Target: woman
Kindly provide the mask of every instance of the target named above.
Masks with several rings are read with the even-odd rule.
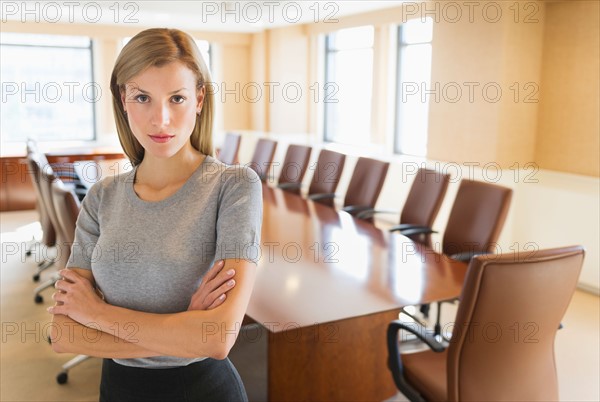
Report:
[[[70,261],[56,285],[55,306],[48,309],[53,316],[52,344],[55,351],[104,357],[99,400],[113,401],[119,400],[247,400],[239,374],[226,357],[236,338],[249,301],[255,277],[262,212],[261,184],[256,174],[248,168],[226,166],[211,157],[213,100],[205,85],[210,80],[207,68],[192,38],[183,32],[172,29],[148,29],[131,38],[118,57],[111,78],[114,111],[120,142],[135,168],[130,172],[105,179],[92,187],[83,202]]]

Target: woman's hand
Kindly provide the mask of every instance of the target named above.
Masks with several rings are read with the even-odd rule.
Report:
[[[208,310],[216,308],[224,302],[227,294],[235,285],[235,280],[231,278],[235,275],[235,270],[232,269],[224,270],[224,261],[220,260],[205,274],[197,290],[193,295],[187,310]]]
[[[69,269],[64,269],[59,271],[62,278],[55,282],[55,287],[57,290],[52,297],[56,304],[47,310],[52,314],[62,314],[86,326],[93,323],[94,318],[104,302],[93,285],[88,279]]]

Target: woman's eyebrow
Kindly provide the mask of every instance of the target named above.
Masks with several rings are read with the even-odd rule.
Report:
[[[135,90],[144,94],[150,94],[150,92],[138,87],[134,87]],[[188,89],[184,87],[181,88],[176,90],[169,93],[169,95],[175,94],[181,91],[186,90]]]

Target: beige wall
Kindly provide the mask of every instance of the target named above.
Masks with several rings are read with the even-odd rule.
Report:
[[[544,37],[544,49],[542,75],[542,82],[538,137],[535,150],[535,159],[542,168],[593,176],[600,176],[599,151],[600,147],[599,102],[600,50],[599,1],[561,1],[546,4],[546,23]]]
[[[269,30],[268,41],[269,55],[268,62],[268,81],[272,83],[273,93],[273,100],[268,95],[265,99],[268,103],[268,123],[269,131],[294,134],[308,132],[308,107],[311,97],[308,80],[308,62],[309,38],[305,33],[303,26],[292,26],[292,27]]]

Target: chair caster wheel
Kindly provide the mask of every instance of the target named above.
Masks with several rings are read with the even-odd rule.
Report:
[[[39,274],[35,274],[34,276],[33,274],[33,280],[34,282],[38,282],[40,280],[40,276]]]
[[[43,297],[40,295],[35,295],[35,296],[34,300],[36,304],[41,304],[43,301]]]
[[[56,378],[57,383],[62,385],[63,384],[67,383],[68,379],[68,373],[66,372],[62,372],[58,374]]]

